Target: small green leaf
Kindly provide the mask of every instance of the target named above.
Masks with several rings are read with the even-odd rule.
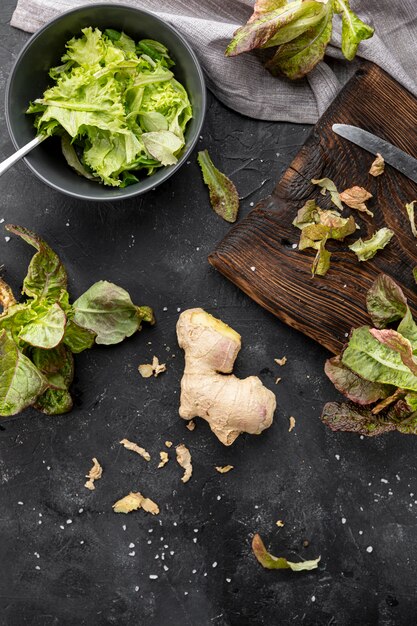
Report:
[[[141,126],[146,133],[150,132],[167,131],[168,129],[168,121],[165,116],[160,113],[156,111],[150,111],[144,113],[140,115],[140,122]]]
[[[288,561],[286,558],[272,556],[267,550],[259,534],[255,534],[252,541],[252,550],[259,563],[266,569],[290,569],[297,572],[302,571],[307,571],[317,569],[320,561],[320,557],[314,560],[304,561],[296,563]]]
[[[126,337],[129,337],[141,328],[141,324],[144,319],[143,312],[149,317],[149,308],[145,307],[141,308],[137,307],[133,304],[127,291],[107,281],[99,281],[87,290],[73,305],[75,323],[84,328],[96,333],[96,343],[109,345],[118,343]]]
[[[73,353],[79,353],[92,347],[95,341],[96,336],[94,332],[78,325],[72,320],[67,322],[63,341]]]
[[[407,203],[405,206],[410,223],[410,226],[413,234],[417,239],[417,230],[415,222],[415,214],[414,205],[415,205],[417,201],[412,201],[414,202]]]
[[[333,203],[341,211],[343,210],[343,206],[340,199],[340,195],[334,182],[328,178],[323,178],[321,179],[312,179],[311,183],[320,187],[321,187],[321,194],[326,196],[326,192],[329,192]]]
[[[325,247],[327,239],[325,238],[318,242],[317,249],[317,253],[312,266],[312,275],[325,276],[330,267],[331,254]]]
[[[50,388],[45,391],[42,395],[38,397],[34,405],[36,409],[50,415],[54,415],[66,413],[72,408],[73,404],[71,396],[68,390],[72,382],[74,373],[74,361],[73,356],[69,348],[61,344],[55,348],[50,350],[45,350],[38,348],[34,348],[31,353],[31,357],[38,368],[47,378]]]
[[[374,33],[374,29],[362,21],[350,8],[349,1],[347,0],[335,0],[335,9],[337,12],[342,13],[342,51],[345,57],[350,61],[355,57],[359,44],[364,40],[371,38]]]
[[[234,184],[229,178],[215,167],[209,155],[207,150],[198,152],[198,162],[201,168],[204,182],[208,186],[209,190],[210,200],[212,207],[216,213],[226,221],[232,223],[236,221],[239,207],[239,200],[238,193]]]
[[[349,246],[349,249],[357,255],[359,261],[363,262],[373,258],[379,250],[383,250],[394,235],[394,232],[388,228],[384,227],[375,232],[375,234],[369,239],[365,240],[359,239]]]
[[[37,399],[34,405],[34,408],[48,415],[60,415],[69,412],[73,406],[73,401],[69,392],[65,390],[53,389],[49,389]]]
[[[62,290],[66,290],[67,286],[67,276],[66,271],[59,258],[53,250],[40,238],[34,233],[23,227],[9,224],[5,226],[8,231],[19,236],[38,250],[30,262],[27,275],[23,283],[23,293],[33,298],[51,298],[58,299]]]
[[[48,382],[46,378],[26,356],[20,351],[15,343],[4,329],[0,334],[0,416],[10,416],[18,413],[34,403],[37,397],[43,393],[48,387]]]
[[[64,335],[66,322],[66,316],[59,304],[56,303],[46,308],[40,307],[40,312],[35,319],[23,327],[19,334],[19,338],[30,345],[46,349],[51,349],[58,345],[62,340]]]

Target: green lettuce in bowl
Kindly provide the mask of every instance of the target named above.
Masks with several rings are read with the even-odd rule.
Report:
[[[165,45],[150,39],[142,39],[137,42],[124,33],[116,30],[83,27],[81,37],[73,37],[66,45],[66,53],[61,57],[62,64],[51,69],[49,74],[54,83],[42,96],[31,103],[27,112],[36,115],[35,126],[39,135],[60,135],[63,153],[67,162],[80,175],[112,187],[122,187],[139,182],[140,175],[150,175],[163,166],[175,165],[185,145],[184,131],[192,115],[192,108],[186,89],[174,76],[172,68],[174,64]]]

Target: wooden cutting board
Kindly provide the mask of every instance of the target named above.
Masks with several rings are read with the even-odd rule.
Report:
[[[270,196],[259,203],[246,218],[232,228],[209,258],[211,264],[252,298],[283,321],[312,338],[334,353],[338,353],[351,327],[369,323],[365,305],[366,292],[380,272],[388,273],[401,285],[409,299],[417,304],[417,290],[410,270],[417,264],[417,240],[413,237],[404,204],[417,198],[417,186],[388,165],[384,174],[376,178],[367,174],[374,157],[362,149],[339,137],[332,130],[333,122],[357,125],[386,139],[417,158],[417,100],[379,67],[366,63],[355,74],[313,129],[308,139]],[[363,186],[374,195],[367,205],[374,213],[374,218],[350,209],[344,211],[344,215],[353,214],[362,229],[342,242],[329,242],[327,247],[333,252],[330,269],[326,276],[311,278],[311,267],[315,252],[311,250],[300,251],[291,247],[299,241],[299,231],[292,224],[296,211],[309,199],[316,199],[322,208],[333,208],[329,196],[321,196],[317,187],[311,184],[311,178],[332,178],[340,192],[354,185]],[[359,236],[366,238],[383,225],[395,231],[395,236],[387,247],[369,262],[359,263],[355,254],[345,248]],[[417,307],[412,305],[413,312],[417,315]]]

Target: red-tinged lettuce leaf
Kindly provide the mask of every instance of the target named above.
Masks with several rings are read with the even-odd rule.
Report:
[[[72,398],[68,390],[73,380],[74,372],[74,359],[71,350],[62,344],[55,348],[50,350],[34,348],[31,353],[31,357],[34,363],[45,376],[48,380],[50,387],[41,395],[37,399],[33,406],[38,410],[49,415],[57,415],[66,413],[71,410],[73,403]]]
[[[414,359],[412,347],[410,341],[393,329],[385,329],[381,330],[375,329],[370,329],[370,332],[377,341],[391,350],[399,354],[404,365],[417,377],[417,360]]]
[[[278,76],[282,75],[292,80],[300,79],[307,75],[324,57],[327,46],[331,39],[333,27],[332,22],[333,13],[332,4],[327,4],[327,13],[324,18],[311,28],[306,31],[293,40],[280,46],[272,58],[266,62],[265,66],[274,76]]]
[[[3,308],[3,313],[5,313],[9,307],[16,304],[16,301],[12,290],[10,286],[4,281],[0,277],[0,304]]]
[[[23,227],[9,224],[5,227],[8,231],[19,236],[38,250],[30,262],[27,275],[24,280],[23,285],[23,293],[33,298],[48,298],[59,299],[61,292],[67,288],[67,273],[59,258],[53,250],[39,237],[34,233]]]
[[[287,0],[256,0],[254,7],[253,13],[249,20],[248,19],[248,24],[253,22],[257,20],[262,16],[275,10],[285,6],[287,4]]]
[[[51,305],[39,304],[37,312],[37,316],[23,327],[19,334],[19,339],[30,345],[46,349],[50,349],[56,347],[62,340],[64,336],[66,321],[66,315],[58,303]]]
[[[229,178],[215,167],[209,155],[207,150],[198,152],[198,162],[201,168],[204,182],[208,186],[211,205],[215,212],[226,221],[232,223],[236,221],[239,207],[239,200],[238,193],[234,184]]]
[[[404,398],[406,394],[405,390],[397,388],[391,395],[387,397],[372,408],[372,415],[376,415],[380,413],[398,401]]]
[[[7,416],[15,415],[34,403],[37,398],[48,388],[48,380],[32,362],[32,361],[21,352],[13,340],[4,329],[0,334],[0,416]]]
[[[350,8],[349,1],[347,0],[335,0],[334,4],[336,11],[342,13],[342,52],[346,58],[350,61],[355,57],[359,44],[364,40],[371,38],[374,33],[374,29],[362,21]]]
[[[388,244],[394,235],[394,232],[388,228],[384,227],[375,232],[373,236],[366,240],[359,239],[349,246],[348,246],[351,251],[355,252],[359,261],[363,262],[372,259],[378,251],[384,249]]]
[[[89,330],[96,334],[96,343],[109,345],[121,342],[124,338],[129,337],[140,329],[143,321],[153,323],[153,315],[150,307],[138,307],[133,304],[127,291],[110,282],[104,281],[99,281],[92,286],[79,298],[73,303],[74,316],[73,320],[79,326]]]
[[[339,216],[335,217],[333,211],[321,211],[320,216],[321,222],[317,224],[308,225],[303,228],[300,240],[300,244],[305,238],[314,241],[319,241],[325,238],[328,239],[342,240],[356,230],[356,224],[353,217],[343,218]]]
[[[346,396],[350,400],[355,403],[361,405],[369,405],[386,398],[395,389],[391,386],[372,382],[363,379],[344,365],[341,360],[340,355],[327,360],[325,364],[324,371],[339,392]]]
[[[294,0],[270,12],[261,14],[259,18],[244,25],[235,32],[232,40],[226,48],[226,56],[234,56],[258,48],[264,48],[282,44],[291,41],[316,24],[324,17],[327,11],[327,3],[311,0]]]
[[[364,212],[373,217],[374,214],[368,209],[365,203],[374,196],[364,188],[359,186],[354,186],[354,187],[347,189],[340,194],[340,198],[342,202],[351,208],[359,211]]]
[[[252,541],[252,549],[255,556],[259,563],[266,569],[290,569],[293,571],[309,571],[318,568],[318,564],[320,560],[320,557],[314,560],[304,561],[296,563],[288,561],[285,557],[275,557],[268,552],[259,534],[255,534]]]
[[[330,402],[324,406],[321,417],[322,422],[333,431],[353,432],[362,435],[370,437],[376,436],[397,430],[397,424],[382,416],[375,416],[369,408],[358,406],[352,403],[342,403]]]
[[[394,280],[387,275],[381,273],[377,278],[367,293],[366,300],[367,309],[374,325],[378,328],[383,328],[395,321],[404,317],[408,309],[407,300],[401,289]]]
[[[369,327],[365,326],[353,330],[347,346],[344,351],[342,357],[342,363],[361,377],[370,381],[390,385],[412,391],[417,391],[417,378],[403,362],[399,353],[377,340],[371,333]]]

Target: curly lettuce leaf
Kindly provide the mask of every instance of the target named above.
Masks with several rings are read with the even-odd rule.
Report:
[[[413,391],[417,391],[417,378],[403,362],[399,353],[387,346],[381,343],[371,334],[369,327],[364,326],[353,330],[348,344],[342,355],[342,363],[351,370],[366,380],[377,383],[385,384]]]
[[[256,533],[253,538],[252,543],[252,549],[255,556],[259,563],[266,569],[290,569],[297,572],[302,571],[309,571],[318,568],[321,556],[313,560],[303,561],[296,563],[288,561],[285,557],[276,557],[268,552],[260,536]]]
[[[380,274],[367,292],[366,299],[366,304],[368,313],[374,325],[378,328],[384,328],[389,324],[404,317],[408,309],[407,300],[402,290],[392,278],[384,274]]]
[[[311,183],[320,187],[321,189],[320,193],[325,196],[328,191],[332,201],[335,206],[341,211],[343,210],[343,206],[340,199],[340,195],[335,184],[331,179],[327,178],[320,179],[312,179]]]
[[[23,227],[9,224],[5,228],[10,232],[19,236],[29,244],[36,248],[38,252],[34,255],[29,265],[27,275],[24,280],[23,285],[23,293],[32,298],[53,298],[58,299],[62,291],[67,289],[67,273],[57,254],[39,237],[35,233]]]
[[[375,233],[372,237],[366,240],[359,239],[349,246],[349,249],[355,253],[359,261],[363,262],[373,258],[379,250],[381,250],[385,248],[391,240],[394,235],[394,232],[388,228],[384,227],[375,232]]]
[[[73,380],[74,372],[74,360],[71,352],[66,346],[62,344],[51,350],[34,349],[31,354],[33,362],[46,377],[49,383],[49,388],[43,394],[39,396],[34,404],[36,409],[46,414],[51,415],[63,414],[71,410],[73,403],[72,398],[68,390]]]
[[[345,190],[340,194],[340,200],[349,207],[358,211],[367,213],[369,216],[373,217],[374,214],[368,209],[365,203],[374,196],[364,188],[359,186],[355,186]]]
[[[364,379],[344,365],[340,355],[326,360],[324,371],[339,392],[340,392],[353,402],[360,405],[369,405],[386,398],[393,392],[394,388],[387,385],[373,382]]]
[[[364,40],[371,38],[374,33],[374,29],[365,23],[350,9],[350,5],[348,0],[334,0],[335,11],[342,14],[342,52],[347,60],[352,61],[356,54],[359,44]]]
[[[51,349],[57,346],[64,337],[66,321],[66,315],[58,303],[51,305],[44,305],[40,304],[36,307],[37,316],[31,321],[23,327],[19,334],[19,338],[30,345],[46,349]]]
[[[286,43],[294,39],[319,22],[325,15],[327,2],[320,2],[313,0],[293,0],[269,12],[262,11],[259,17],[241,27],[235,32],[232,40],[226,48],[226,56],[233,56],[257,48],[265,48]]]
[[[327,46],[331,39],[333,28],[332,20],[333,14],[333,8],[331,3],[327,3],[327,14],[316,24],[291,41],[280,45],[272,58],[265,63],[265,67],[275,76],[283,75],[292,80],[300,79],[310,72],[324,57]]]
[[[72,353],[77,354],[92,347],[95,342],[96,334],[92,331],[78,325],[72,320],[68,320],[66,325],[63,343],[70,349]]]
[[[207,150],[198,152],[198,162],[201,168],[204,182],[208,186],[211,205],[215,212],[226,221],[232,223],[236,221],[239,207],[239,199],[237,190],[232,181],[215,167],[211,159]]]
[[[73,321],[81,327],[96,333],[95,343],[109,345],[119,343],[124,339],[131,336],[140,329],[143,321],[153,322],[151,311],[148,307],[138,307],[133,304],[127,291],[107,281],[98,281],[73,303],[74,316]]]
[[[143,40],[137,44],[124,33],[109,29],[103,33],[98,29],[84,28],[81,37],[75,37],[68,42],[66,54],[62,58],[63,64],[50,71],[55,84],[44,92],[43,96],[32,102],[27,112],[36,114],[35,125],[41,135],[63,134],[63,152],[67,161],[77,173],[91,179],[97,179],[109,186],[125,186],[139,181],[131,171],[142,170],[150,174],[160,167],[176,163],[178,154],[185,145],[184,133],[188,122],[192,117],[192,107],[186,90],[175,78],[169,67],[174,64],[165,46],[153,40]],[[75,139],[79,153],[72,148]]]
[[[24,355],[18,348],[16,344],[4,329],[0,334],[0,416],[7,416],[15,415],[34,403],[37,398],[47,389],[49,384],[47,379],[32,362],[29,358]]]

